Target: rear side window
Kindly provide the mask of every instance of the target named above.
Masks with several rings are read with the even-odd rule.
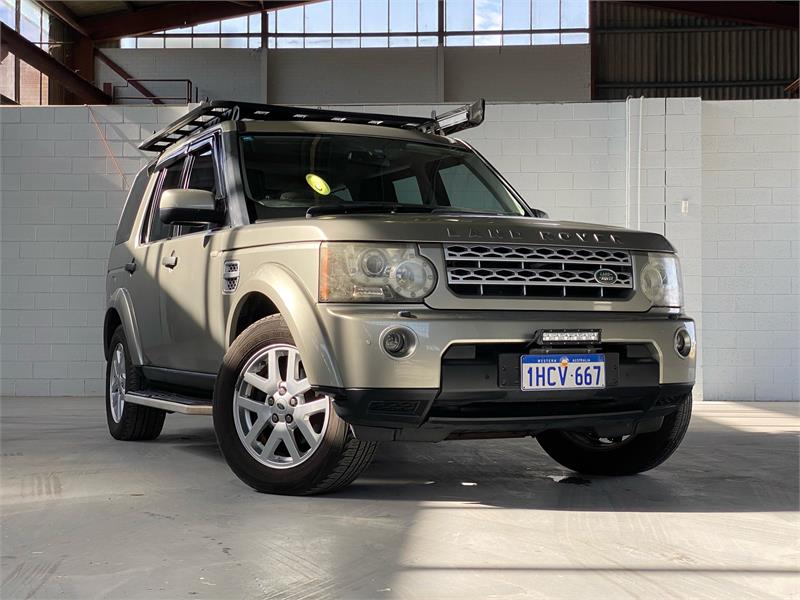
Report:
[[[138,173],[132,185],[124,206],[116,232],[115,244],[118,245],[126,242],[130,237],[139,208],[150,177],[147,167]]]

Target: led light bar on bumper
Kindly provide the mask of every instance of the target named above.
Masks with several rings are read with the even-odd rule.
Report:
[[[648,262],[641,271],[640,278],[641,290],[654,306],[660,307],[681,308],[683,304],[683,294],[682,290],[680,266],[677,256],[663,253],[648,253]]]
[[[368,302],[413,303],[420,302],[433,291],[436,283],[435,267],[425,258],[419,255],[415,244],[382,244],[339,242],[323,242],[320,248],[319,302]]]
[[[599,343],[601,340],[601,332],[598,330],[542,330],[539,341],[543,344],[552,344]]]

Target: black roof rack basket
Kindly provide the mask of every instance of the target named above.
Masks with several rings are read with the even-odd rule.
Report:
[[[428,118],[369,113],[364,113],[229,101],[206,101],[141,143],[139,149],[146,151],[161,152],[173,144],[203,129],[224,121],[254,120],[263,121],[306,121],[352,123],[417,130],[426,133],[448,135],[464,129],[477,126],[483,121],[485,109],[484,99],[480,99],[474,103],[437,116],[435,113]]]

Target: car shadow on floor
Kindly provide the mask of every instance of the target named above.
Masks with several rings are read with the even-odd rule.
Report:
[[[408,502],[461,502],[493,507],[557,510],[608,511],[708,512],[796,511],[800,490],[797,435],[790,433],[751,433],[716,424],[696,416],[692,428],[676,454],[660,467],[644,474],[630,477],[601,477],[576,474],[553,462],[532,439],[453,441],[436,444],[412,443],[385,443],[380,446],[372,464],[355,483],[340,492],[319,498]],[[156,443],[169,444],[183,451],[219,462],[221,468],[227,468],[219,452],[212,429],[198,428],[163,435]]]

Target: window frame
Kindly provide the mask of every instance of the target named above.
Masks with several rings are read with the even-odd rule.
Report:
[[[205,234],[230,226],[225,183],[220,157],[221,153],[220,134],[216,131],[191,142],[185,145],[175,152],[166,156],[158,161],[151,176],[158,178],[153,188],[153,192],[148,202],[147,212],[142,224],[140,239],[140,245],[148,245],[200,233]],[[160,202],[167,170],[178,161],[183,161],[179,187],[174,189],[187,189],[196,154],[203,151],[209,147],[211,148],[213,169],[216,186],[215,197],[215,202],[222,203],[225,215],[225,222],[217,227],[200,231],[181,233],[182,226],[172,225],[168,236],[157,240],[150,240],[153,225],[157,212],[156,208]]]

